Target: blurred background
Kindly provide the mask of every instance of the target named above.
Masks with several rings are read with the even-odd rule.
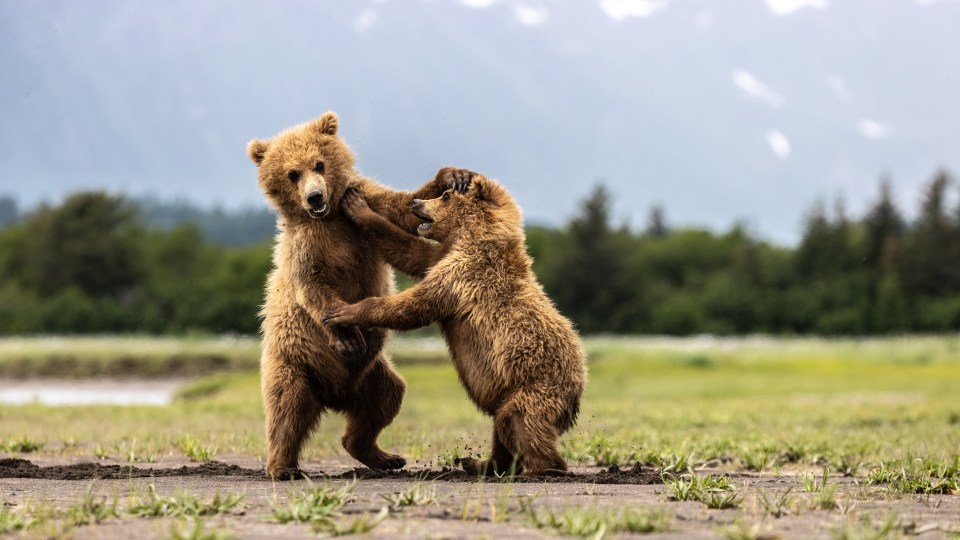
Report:
[[[95,333],[255,333],[275,221],[260,192],[244,145],[332,109],[341,116],[341,133],[358,154],[360,171],[398,189],[417,186],[446,164],[471,168],[503,181],[524,208],[535,269],[548,292],[585,334],[870,334],[956,331],[960,324],[960,187],[952,173],[960,168],[960,33],[960,2],[952,0],[737,0],[601,0],[597,2],[510,0],[326,2],[27,2],[0,0],[0,118],[0,334]]]

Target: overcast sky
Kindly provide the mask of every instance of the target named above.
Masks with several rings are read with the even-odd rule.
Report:
[[[25,208],[79,189],[102,188],[137,196],[148,194],[231,208],[264,204],[244,148],[250,138],[265,137],[331,109],[340,113],[343,135],[359,155],[360,170],[388,184],[409,189],[446,164],[470,167],[501,180],[517,197],[530,221],[562,224],[598,181],[614,193],[616,219],[642,228],[651,205],[664,205],[670,223],[725,229],[742,219],[759,235],[780,243],[795,243],[805,214],[816,201],[843,198],[850,213],[858,216],[874,200],[880,176],[889,175],[902,208],[912,214],[923,186],[940,166],[960,171],[960,2],[953,0],[622,0],[580,1],[512,0],[307,2],[181,1],[0,1],[0,194],[15,196]]]

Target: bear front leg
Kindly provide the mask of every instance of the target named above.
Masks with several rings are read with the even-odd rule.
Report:
[[[381,255],[390,265],[411,276],[422,278],[444,255],[444,247],[437,243],[429,241],[407,232],[393,224],[389,220],[372,210],[363,197],[357,190],[350,188],[341,200],[341,208],[345,216],[359,226]]]
[[[410,330],[422,327],[442,318],[442,312],[438,301],[431,300],[431,295],[421,295],[425,281],[401,293],[385,297],[369,297],[354,304],[336,307],[327,311],[322,321],[329,326],[341,326],[345,325],[370,326],[402,330]]]
[[[372,367],[363,377],[356,388],[352,400],[345,409],[346,427],[342,442],[343,446],[350,455],[371,469],[399,469],[405,466],[406,460],[401,456],[384,452],[377,443],[377,438],[384,428],[391,423],[399,412],[405,391],[406,384],[383,355],[379,355],[374,361]]]
[[[339,354],[349,360],[354,361],[373,358],[369,355],[370,351],[363,334],[359,328],[342,325],[338,327],[330,327],[324,324],[324,310],[309,299],[305,288],[299,288],[296,293],[297,302],[317,325],[327,333],[328,345]],[[335,296],[331,295],[331,299],[328,304],[328,308],[346,305],[344,301]]]
[[[316,399],[307,382],[307,377],[298,371],[284,366],[282,361],[264,357],[262,361],[262,390],[266,420],[266,438],[268,453],[266,472],[273,479],[284,479],[300,477],[302,473],[299,468],[299,455],[303,444],[311,431],[317,426],[323,407]]]
[[[360,188],[363,195],[372,209],[406,232],[413,234],[421,221],[411,211],[413,199],[430,199],[438,197],[448,189],[453,189],[461,193],[465,193],[469,187],[476,173],[468,170],[450,167],[446,167],[439,170],[434,178],[413,192],[405,192],[395,191],[369,180],[361,184]]]

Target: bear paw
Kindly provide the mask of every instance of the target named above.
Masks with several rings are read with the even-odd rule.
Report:
[[[361,358],[366,356],[368,351],[366,341],[359,327],[353,326],[338,326],[333,333],[330,344],[331,348],[343,357],[351,358]]]
[[[515,469],[511,470],[505,467],[501,469],[495,461],[491,460],[479,460],[468,457],[463,458],[459,458],[454,462],[460,465],[465,472],[471,475],[480,476],[497,477],[507,475],[516,474],[523,470],[518,464]]]
[[[284,467],[286,468],[281,468],[274,471],[267,471],[267,475],[272,479],[276,481],[283,481],[305,479],[309,479],[309,475],[304,471],[298,467]]]
[[[478,174],[466,169],[447,167],[440,170],[438,174],[446,183],[447,187],[459,193],[466,193],[472,183],[473,177]]]
[[[556,469],[541,469],[543,470],[536,471],[524,472],[522,476],[533,477],[573,477],[578,476],[574,473],[566,470]]]
[[[358,225],[371,225],[383,219],[382,217],[371,209],[364,198],[356,188],[349,188],[342,197],[341,202],[341,209],[345,216]]]
[[[390,454],[382,451],[372,458],[369,458],[358,460],[370,469],[381,470],[393,470],[402,469],[406,464],[406,459],[398,455]]]

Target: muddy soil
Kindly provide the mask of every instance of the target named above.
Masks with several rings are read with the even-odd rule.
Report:
[[[162,477],[225,476],[269,480],[262,469],[245,468],[237,465],[214,461],[191,466],[186,465],[174,468],[147,467],[143,468],[131,465],[106,464],[86,462],[62,465],[40,466],[28,460],[17,458],[0,458],[0,478],[21,478],[55,480],[82,480]],[[535,483],[645,484],[660,483],[659,475],[638,465],[624,470],[615,465],[594,473],[580,473],[572,472],[567,476],[520,477],[510,478],[488,478],[488,482]],[[313,480],[395,480],[465,482],[476,482],[477,478],[461,470],[444,467],[438,470],[412,470],[380,471],[359,467],[348,471],[332,474],[305,471],[305,476]]]
[[[643,468],[577,468],[573,477],[478,481],[459,470],[435,468],[380,472],[357,467],[350,460],[326,460],[306,464],[311,483],[338,486],[355,481],[353,500],[343,507],[338,521],[347,523],[361,516],[371,516],[388,506],[389,516],[368,535],[383,538],[536,538],[558,535],[554,529],[537,529],[528,512],[530,505],[542,512],[588,507],[612,511],[625,509],[662,511],[667,517],[668,529],[647,536],[661,538],[721,538],[725,537],[806,538],[869,537],[888,526],[891,536],[916,535],[922,538],[953,538],[960,533],[960,495],[915,496],[891,494],[882,486],[864,486],[854,478],[832,477],[829,482],[836,487],[836,508],[818,509],[816,494],[804,493],[798,473],[727,473],[743,498],[737,509],[713,510],[698,502],[670,500],[671,489],[661,483],[654,471]],[[256,460],[248,457],[223,457],[224,461],[201,464],[166,462],[133,466],[117,463],[66,462],[51,458],[29,461],[16,458],[0,459],[0,501],[13,511],[32,501],[40,500],[62,511],[78,504],[88,490],[108,498],[118,497],[122,518],[68,530],[72,538],[167,538],[184,523],[173,518],[139,518],[123,514],[130,493],[143,493],[150,484],[164,497],[183,489],[207,501],[217,492],[244,492],[243,512],[203,518],[206,531],[222,530],[238,538],[281,540],[314,536],[307,524],[278,524],[271,511],[275,505],[285,505],[289,493],[309,488],[309,481],[273,482],[266,478]],[[390,495],[406,491],[417,484],[434,499],[426,504],[391,508]],[[773,500],[784,495],[790,502],[776,518],[762,501]],[[50,535],[41,527],[14,534],[31,537]]]

